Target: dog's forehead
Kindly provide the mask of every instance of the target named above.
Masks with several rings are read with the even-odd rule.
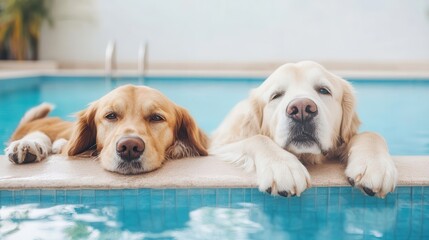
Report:
[[[296,64],[287,64],[280,67],[269,77],[270,80],[274,80],[272,82],[283,83],[304,82],[313,81],[327,76],[327,71],[319,65],[315,64],[302,64],[298,63]]]
[[[332,73],[330,73],[324,68],[320,65],[314,62],[308,61],[304,61],[306,62],[292,63],[285,64],[275,70],[264,82],[259,89],[263,91],[268,91],[274,88],[274,89],[286,87],[290,87],[292,85],[304,86],[325,85],[329,86],[336,85],[336,79]]]
[[[165,111],[170,111],[174,108],[174,104],[164,95],[159,91],[155,89],[149,87],[143,86],[126,85],[115,89],[100,99],[99,102],[103,105],[115,107],[115,106],[122,107],[129,109],[132,109],[131,105],[137,108],[151,110],[158,108],[161,108]]]

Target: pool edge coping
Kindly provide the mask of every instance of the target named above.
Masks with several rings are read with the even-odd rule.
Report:
[[[261,78],[267,78],[272,72],[274,70],[148,70],[146,77],[210,77],[231,78],[238,77]],[[408,71],[378,70],[334,70],[332,72],[344,78],[352,78],[357,80],[361,79],[392,80],[403,80],[407,78],[424,81],[429,79],[429,70],[425,71],[418,71],[412,70]],[[60,70],[38,70],[16,71],[0,71],[0,80],[31,77],[57,76],[64,77],[68,76],[73,77],[107,77],[105,70]],[[136,70],[118,70],[111,76],[116,77],[138,77],[142,75]]]
[[[150,173],[135,175],[121,175],[103,170],[97,161],[89,159],[68,159],[62,156],[55,155],[40,163],[20,165],[15,165],[9,162],[6,156],[2,155],[0,159],[0,189],[6,190],[11,189],[122,189],[149,188],[257,188],[254,173],[247,173],[231,164],[219,160],[212,156],[199,158],[174,160],[166,162],[163,167]],[[399,176],[398,186],[429,186],[429,175],[427,171],[429,167],[429,156],[396,156],[393,157],[398,168]],[[335,161],[330,161],[323,164],[307,166],[312,178],[312,186],[320,187],[350,186],[344,174],[345,165]]]

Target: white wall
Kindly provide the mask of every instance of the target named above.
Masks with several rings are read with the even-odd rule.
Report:
[[[150,53],[149,60],[156,62],[245,62],[278,61],[306,59],[320,60],[373,61],[411,61],[429,60],[429,0],[326,0],[322,1],[302,0],[171,0],[55,0],[53,5],[54,27],[43,26],[41,41],[41,58],[45,60],[56,60],[66,62],[103,62],[106,44],[111,39],[117,40],[118,60],[124,62],[135,62],[138,45],[141,40],[146,39],[149,43]]]

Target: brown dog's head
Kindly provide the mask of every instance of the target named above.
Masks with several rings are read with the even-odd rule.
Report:
[[[207,155],[207,139],[205,135],[198,127],[193,119],[186,110],[172,102],[160,92],[150,87],[126,85],[112,91],[100,99],[92,103],[87,109],[80,112],[71,137],[65,149],[67,155],[72,156],[79,155],[90,150],[96,150],[102,166],[107,170],[124,174],[136,174],[151,171],[160,167],[165,159],[176,159],[180,158]]]

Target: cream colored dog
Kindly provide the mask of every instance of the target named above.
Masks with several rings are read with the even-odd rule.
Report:
[[[293,64],[286,64],[280,67],[257,88],[253,90],[248,98],[237,104],[214,134],[210,148],[212,153],[251,171],[256,171],[258,185],[260,190],[284,196],[300,195],[311,183],[310,176],[303,164],[319,164],[325,160],[334,158],[347,161],[347,167],[345,173],[350,183],[360,188],[369,195],[383,197],[389,192],[394,190],[397,180],[397,170],[388,152],[387,145],[382,137],[374,133],[357,133],[360,122],[355,110],[355,98],[352,87],[348,82],[329,72],[319,64],[313,62],[306,61]]]

